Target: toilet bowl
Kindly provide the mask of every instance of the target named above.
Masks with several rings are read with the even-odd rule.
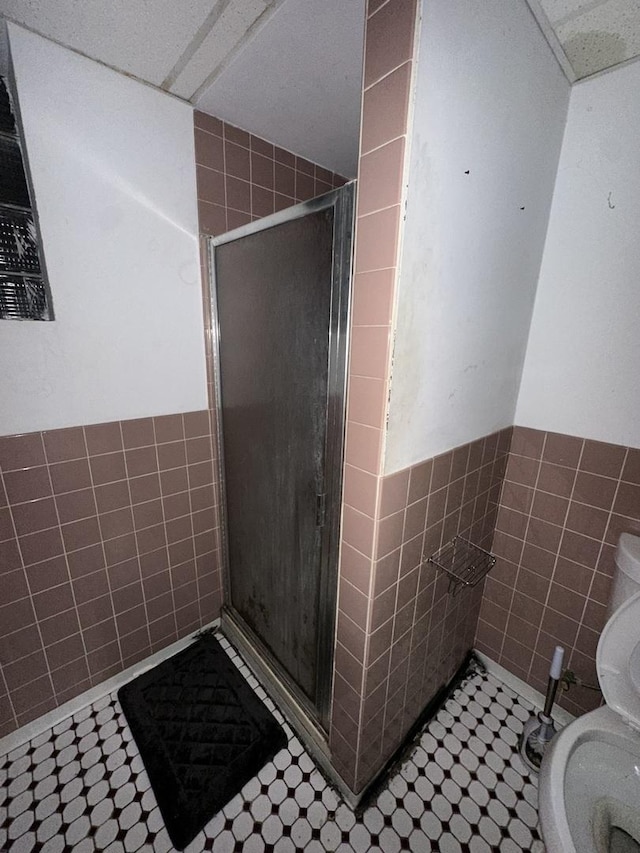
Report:
[[[612,600],[616,608],[606,624],[599,641],[596,659],[598,678],[606,704],[572,722],[554,739],[543,760],[540,773],[539,796],[540,823],[547,853],[640,853],[640,592],[628,595],[640,587],[640,538],[623,533],[618,549],[616,561],[620,581],[616,578]]]
[[[540,822],[547,853],[640,853],[640,733],[634,730],[615,712],[604,706],[579,718],[564,729],[555,739],[544,758],[540,772],[539,795]]]

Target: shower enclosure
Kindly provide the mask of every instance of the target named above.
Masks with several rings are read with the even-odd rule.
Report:
[[[271,675],[322,732],[328,727],[336,601],[344,421],[346,338],[348,313],[354,186],[347,186],[210,240],[214,327],[217,334],[217,394],[223,505],[223,556],[225,567],[225,600],[222,623],[261,669]]]

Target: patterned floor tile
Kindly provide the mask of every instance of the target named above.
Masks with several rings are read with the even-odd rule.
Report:
[[[287,732],[288,746],[234,797],[185,850],[189,853],[255,853],[322,853],[326,851],[399,853],[403,850],[446,853],[544,853],[537,818],[537,781],[527,770],[517,754],[517,739],[532,707],[489,674],[477,672],[467,679],[417,738],[405,760],[365,812],[357,817],[318,771],[308,753],[242,659],[223,637],[222,646]],[[134,853],[141,850],[166,853],[173,850],[143,765],[114,692],[0,759],[0,849],[16,853],[86,853],[98,850],[107,853]]]

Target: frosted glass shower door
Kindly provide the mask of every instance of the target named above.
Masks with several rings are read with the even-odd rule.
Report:
[[[224,469],[228,608],[304,697],[321,723],[328,710],[337,562],[337,516],[339,512],[344,396],[344,322],[346,318],[345,268],[349,266],[350,240],[345,241],[345,206],[350,228],[350,187],[323,198],[291,209],[214,241],[214,274],[218,325],[219,389]]]

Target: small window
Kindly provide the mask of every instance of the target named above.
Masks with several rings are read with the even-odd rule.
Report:
[[[44,265],[41,258],[38,235],[24,163],[18,125],[6,80],[0,76],[0,319],[39,320],[53,320],[52,302],[44,273]]]

